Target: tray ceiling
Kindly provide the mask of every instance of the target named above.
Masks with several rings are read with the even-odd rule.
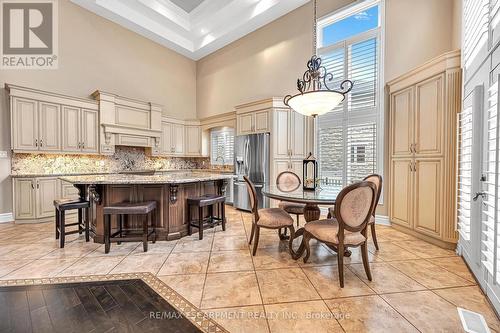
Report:
[[[74,3],[96,14],[101,16],[192,59],[197,60],[240,38],[308,2],[309,0],[168,0],[70,0]]]

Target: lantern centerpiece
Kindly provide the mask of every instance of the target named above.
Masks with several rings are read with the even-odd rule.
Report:
[[[317,187],[318,183],[318,164],[316,159],[312,153],[310,152],[308,156],[303,160],[303,189],[306,190],[315,191]]]

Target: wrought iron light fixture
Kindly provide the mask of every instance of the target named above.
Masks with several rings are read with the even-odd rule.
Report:
[[[298,94],[285,96],[284,100],[284,104],[290,107],[297,112],[304,115],[315,117],[331,111],[344,100],[347,93],[351,91],[353,84],[352,80],[347,80],[342,81],[338,90],[333,89],[328,86],[328,82],[333,81],[333,74],[328,72],[325,67],[321,65],[322,61],[316,54],[316,41],[317,37],[316,33],[317,21],[317,1],[314,0],[313,37],[313,55],[307,63],[307,69],[304,73],[302,79],[297,79],[297,84]]]

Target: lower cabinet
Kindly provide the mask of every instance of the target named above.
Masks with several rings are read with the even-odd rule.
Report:
[[[443,163],[443,158],[398,158],[391,161],[391,200],[390,217],[392,223],[408,228],[431,237],[438,238],[442,237],[442,229],[445,222],[443,215],[443,173],[442,169]]]
[[[39,177],[35,178],[15,178],[13,184],[15,213],[15,220],[22,220],[26,221],[30,220],[34,222],[42,222],[55,216],[54,204],[52,203],[57,199],[74,199],[78,198],[78,190],[71,184],[60,180],[56,177]]]

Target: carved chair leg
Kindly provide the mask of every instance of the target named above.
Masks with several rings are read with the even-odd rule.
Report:
[[[308,232],[304,232],[303,239],[302,241],[305,247],[306,253],[305,257],[303,258],[303,262],[306,263],[310,256],[310,246],[309,242],[311,237],[309,233]]]
[[[365,272],[369,281],[372,281],[371,271],[370,270],[368,258],[367,242],[365,241],[366,242],[361,245],[362,259]]]
[[[289,250],[289,251],[293,258],[294,253],[293,252],[293,243],[295,236],[295,230],[294,228],[292,224],[290,227]]]
[[[297,227],[299,227],[300,226],[299,215],[300,214],[296,214],[296,217],[297,221],[296,219]]]
[[[254,242],[253,251],[252,255],[255,256],[256,254],[257,249],[259,240],[260,228],[260,227],[256,225],[255,228],[255,237]]]
[[[343,264],[344,250],[344,246],[343,244],[339,244],[338,247],[338,254],[337,252],[338,262],[339,279],[340,287],[343,288],[344,286],[344,274],[343,270],[344,268]]]
[[[255,225],[252,221],[252,224],[251,233],[249,241],[249,245],[251,244],[254,236],[255,230]]]
[[[376,250],[379,250],[379,248],[376,234],[375,229],[375,223],[372,223],[371,226],[371,233],[372,237]]]

